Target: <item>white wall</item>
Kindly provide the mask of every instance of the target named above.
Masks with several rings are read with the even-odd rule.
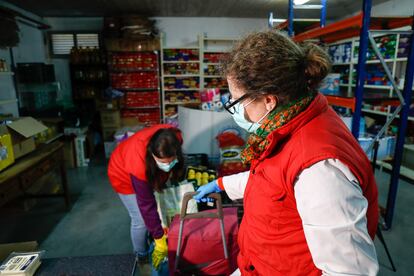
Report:
[[[412,16],[414,11],[414,1],[412,0],[391,0],[381,4],[374,5],[371,12],[372,16]]]
[[[40,30],[18,23],[20,31],[19,33],[20,41],[17,47],[12,48],[15,63],[38,62],[46,62],[45,48],[43,34]],[[12,77],[8,76],[1,76],[0,79],[0,99],[8,99],[17,98]],[[0,106],[0,113],[11,113],[17,116],[18,114],[18,105],[17,104],[11,104]],[[11,58],[9,49],[0,49],[0,58],[6,60],[9,70],[11,70]]]
[[[13,47],[13,51],[15,63],[40,62],[46,62],[46,53],[44,41],[43,32],[35,28],[28,26],[19,23],[20,33],[20,41],[17,47]]]
[[[157,26],[161,32],[165,34],[166,43],[165,43],[164,47],[174,47],[193,46],[196,42],[199,34],[206,34],[207,36],[228,37],[237,37],[242,36],[253,31],[255,31],[267,29],[267,18],[260,19],[252,18],[220,18],[210,17],[208,18],[204,17],[200,18],[188,17],[154,17],[153,19],[157,21]]]
[[[103,17],[48,17],[44,19],[52,28],[48,31],[100,31],[103,26]]]
[[[70,17],[64,18],[50,17],[45,19],[46,23],[52,27],[48,31],[92,31],[101,31],[103,22],[103,17],[88,17],[76,18]],[[70,76],[69,58],[50,58],[49,60],[55,67],[56,79],[60,84],[61,91],[59,100],[61,100],[66,106],[71,104],[72,100],[72,92]]]
[[[0,101],[5,100],[15,99],[16,95],[14,85],[13,79],[12,75],[0,74]],[[17,103],[10,103],[6,104],[0,104],[0,114],[13,114],[13,116],[18,116],[18,108]],[[6,61],[8,68],[8,70],[11,70],[10,65],[10,54],[8,49],[0,49],[0,59],[4,59]]]
[[[43,32],[35,28],[19,23],[18,24],[20,31],[20,42],[17,47],[13,47],[13,52],[16,64],[18,62],[45,62],[46,57],[45,53],[45,49],[43,36]],[[42,18],[32,13],[28,12],[2,0],[0,0],[0,6],[12,9],[17,11],[29,17],[37,20],[42,22]]]

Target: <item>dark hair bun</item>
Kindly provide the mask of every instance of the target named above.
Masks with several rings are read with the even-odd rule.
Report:
[[[327,53],[320,47],[312,43],[307,43],[302,45],[304,52],[304,73],[308,83],[309,88],[314,89],[319,85],[321,81],[325,78],[330,71],[331,65],[330,59]]]

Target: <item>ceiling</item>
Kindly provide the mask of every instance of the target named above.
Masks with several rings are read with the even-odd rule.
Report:
[[[270,12],[274,12],[275,16],[279,18],[286,18],[287,14],[288,0],[68,0],[8,0],[7,2],[43,17],[62,17],[85,16],[98,16],[128,14],[139,14],[149,16],[193,17],[239,17],[266,18]],[[362,1],[348,0],[327,0],[327,19],[335,19],[344,17],[360,10],[362,6]],[[310,18],[315,18],[319,17],[319,12],[310,10],[299,10],[295,12],[295,17]],[[387,0],[373,0],[373,4],[385,2]],[[320,4],[320,1],[312,0],[308,3],[315,4]]]

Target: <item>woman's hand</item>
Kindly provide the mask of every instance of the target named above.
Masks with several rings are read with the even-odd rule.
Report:
[[[192,197],[198,202],[203,202],[212,201],[212,199],[206,197],[208,194],[220,192],[222,191],[219,187],[217,183],[217,180],[213,180],[215,181],[209,182],[209,183],[199,187],[197,190],[198,193],[194,196]]]
[[[165,258],[167,257],[168,253],[168,249],[167,240],[165,235],[163,235],[160,239],[156,239],[154,240],[155,244],[155,246],[154,250],[152,254],[152,263],[155,270],[158,270],[160,265]]]

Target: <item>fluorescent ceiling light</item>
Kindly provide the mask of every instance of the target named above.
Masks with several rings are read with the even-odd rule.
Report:
[[[297,5],[302,5],[310,1],[311,0],[294,0],[294,4]]]

